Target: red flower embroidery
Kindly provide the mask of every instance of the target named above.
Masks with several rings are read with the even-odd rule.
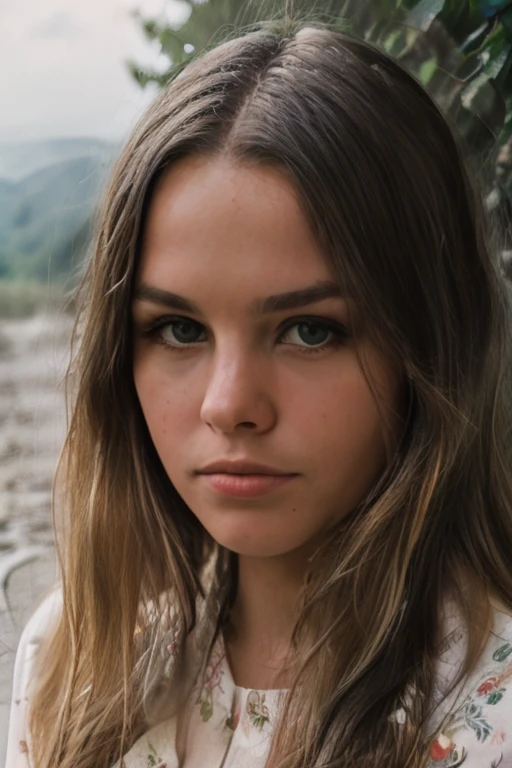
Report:
[[[431,758],[435,761],[443,760],[450,755],[454,747],[454,742],[448,737],[441,733],[436,740],[431,745],[430,754]]]
[[[484,696],[489,694],[497,685],[499,681],[496,677],[489,678],[480,685],[477,690],[477,694],[480,696]]]

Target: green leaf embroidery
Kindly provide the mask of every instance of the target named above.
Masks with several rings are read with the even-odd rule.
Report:
[[[163,762],[161,757],[158,756],[157,752],[153,746],[149,741],[148,744],[150,751],[147,755],[147,768],[166,768],[167,764]]]
[[[213,704],[211,698],[206,698],[201,701],[200,712],[201,719],[205,722],[209,721],[213,715]]]
[[[487,704],[494,705],[498,703],[503,697],[503,692],[501,691],[494,691],[487,699]]]
[[[466,723],[475,733],[478,740],[483,743],[492,732],[492,726],[484,719],[482,707],[470,702],[466,708],[465,716]]]
[[[512,653],[512,644],[507,643],[495,651],[493,655],[493,659],[498,662],[502,662],[506,660],[508,656]]]
[[[255,727],[259,730],[261,731],[266,722],[268,722],[268,716],[262,715],[258,715],[253,717],[251,721],[254,726]]]

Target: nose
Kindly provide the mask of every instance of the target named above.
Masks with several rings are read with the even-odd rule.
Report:
[[[212,356],[205,393],[201,409],[201,419],[215,431],[229,434],[238,429],[248,429],[255,433],[265,432],[273,428],[277,418],[277,411],[273,389],[273,378],[269,371],[253,350],[231,346],[223,351],[217,350]]]

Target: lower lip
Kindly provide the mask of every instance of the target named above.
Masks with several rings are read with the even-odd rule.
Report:
[[[216,474],[203,474],[202,476],[211,488],[226,495],[241,497],[255,497],[275,490],[298,476],[296,475],[278,475],[248,474],[242,475],[223,473]]]

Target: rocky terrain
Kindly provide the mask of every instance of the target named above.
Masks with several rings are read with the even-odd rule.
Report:
[[[18,640],[23,626],[44,592],[53,582],[56,574],[51,517],[51,494],[52,480],[65,429],[65,411],[62,381],[67,363],[72,318],[64,314],[38,316],[24,319],[0,320],[0,766],[4,762],[14,659]]]

